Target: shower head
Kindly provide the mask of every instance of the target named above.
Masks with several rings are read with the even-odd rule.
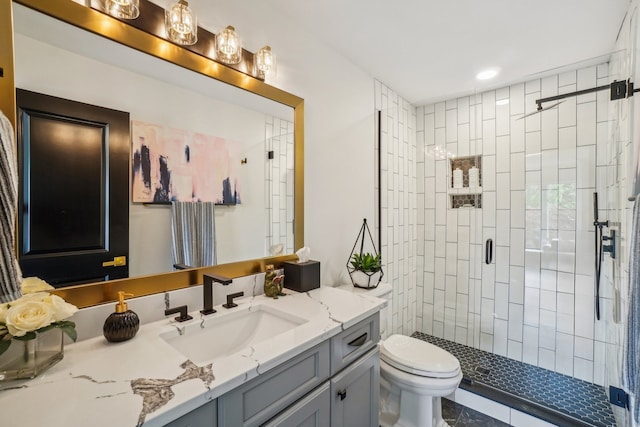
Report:
[[[540,114],[541,112],[549,110],[555,108],[560,104],[564,102],[564,100],[562,100],[550,105],[546,107],[542,107],[541,103],[538,103],[538,106],[536,111],[526,114],[516,119],[516,120],[520,120],[533,115]]]

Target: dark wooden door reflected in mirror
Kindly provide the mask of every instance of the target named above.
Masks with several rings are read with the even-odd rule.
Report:
[[[18,117],[17,131],[20,173],[19,203],[18,256],[24,277],[38,276],[56,287],[128,277],[129,144],[130,140],[128,113],[19,89],[16,94]]]

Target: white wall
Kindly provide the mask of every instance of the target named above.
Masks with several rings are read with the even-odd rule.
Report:
[[[267,42],[278,56],[278,73],[275,79],[267,79],[268,83],[304,98],[305,102],[305,244],[312,249],[312,259],[321,261],[321,279],[323,284],[351,283],[346,270],[347,259],[357,236],[363,218],[373,219],[375,211],[374,184],[375,162],[373,79],[365,72],[357,68],[293,21],[264,2],[241,0],[230,2],[214,0],[211,7],[219,10],[215,30],[231,22],[241,34],[246,48],[254,52]]]

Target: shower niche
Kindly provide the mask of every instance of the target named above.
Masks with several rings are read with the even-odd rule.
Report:
[[[470,156],[468,157],[457,157],[449,159],[449,186],[448,190],[450,202],[450,208],[454,209],[463,208],[482,208],[482,160],[480,156]]]

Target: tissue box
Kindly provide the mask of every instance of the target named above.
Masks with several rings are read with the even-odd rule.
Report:
[[[309,261],[300,263],[288,261],[284,263],[284,287],[293,290],[300,292],[304,292],[321,287],[320,286],[320,264],[318,261],[309,260]]]

